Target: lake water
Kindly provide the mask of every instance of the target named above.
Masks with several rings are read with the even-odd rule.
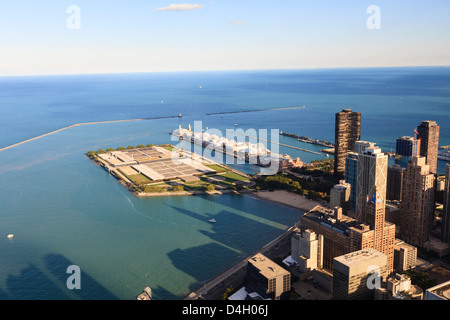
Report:
[[[436,120],[441,127],[440,145],[450,144],[450,68],[387,68],[383,69],[357,69],[290,71],[202,72],[0,78],[0,148],[76,123],[184,115],[180,118],[90,125],[76,127],[0,152],[0,299],[133,299],[147,283],[152,287],[155,299],[180,299],[261,247],[287,229],[301,217],[302,211],[277,204],[237,195],[149,198],[135,198],[105,171],[91,162],[84,154],[90,150],[128,145],[174,143],[168,133],[180,124],[185,127],[199,120],[205,128],[230,129],[274,129],[334,142],[334,114],[346,107],[362,112],[362,139],[375,142],[387,151],[395,148],[395,138],[411,134],[422,120]],[[77,264],[81,270],[81,290],[68,290],[66,268]],[[304,109],[296,109],[208,116],[207,113],[304,106]],[[308,161],[327,157],[282,147],[279,151]],[[322,147],[302,143],[288,137],[279,137],[282,143],[318,152]],[[254,173],[259,167],[247,165],[235,165],[246,173]],[[207,223],[212,216],[217,220],[216,224]],[[441,173],[446,163],[438,162]],[[11,240],[5,236],[10,233],[16,235]]]

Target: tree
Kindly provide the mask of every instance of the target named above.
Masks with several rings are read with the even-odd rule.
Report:
[[[215,185],[213,184],[209,184],[205,187],[206,189],[206,191],[215,191]]]
[[[88,157],[93,158],[97,155],[96,154],[95,151],[88,151],[87,154]]]
[[[232,286],[230,286],[230,287],[226,289],[221,298],[221,300],[227,300],[227,299],[231,294],[234,290]]]
[[[115,150],[120,151],[125,150],[125,147],[121,146],[120,146]]]
[[[95,152],[98,154],[102,154],[106,153],[106,151],[102,149],[99,149]]]
[[[135,149],[135,147],[130,145],[130,146],[127,147],[127,149],[132,150],[130,149]]]
[[[184,191],[184,186],[180,185],[177,185],[173,187],[172,190],[172,191],[176,192],[180,192]]]
[[[142,144],[140,144],[136,147],[138,148],[142,149],[140,148],[144,148],[146,147]]]

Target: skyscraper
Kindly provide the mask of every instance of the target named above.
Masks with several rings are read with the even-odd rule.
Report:
[[[402,199],[402,193],[403,179],[404,173],[406,169],[399,165],[393,165],[388,167],[387,184],[387,193],[386,200],[397,200],[401,201]]]
[[[442,234],[442,241],[449,243],[450,243],[450,163],[447,163],[446,168],[445,181],[445,185],[443,203],[443,218],[441,226]]]
[[[377,192],[384,203],[386,199],[387,181],[388,156],[383,153],[379,147],[373,145],[358,154],[358,161],[356,195],[356,210],[355,214],[357,220],[372,226],[375,222],[371,220],[373,218],[368,215],[367,205],[372,196]]]
[[[345,160],[345,182],[350,184],[350,190],[351,190],[350,194],[349,209],[353,212],[348,214],[354,218],[354,212],[356,208],[356,191],[357,175],[358,153],[354,152],[350,152]]]
[[[421,247],[428,239],[432,221],[434,217],[434,174],[430,172],[430,167],[426,162],[425,157],[413,157],[404,175],[402,198],[402,202],[403,216],[400,231],[402,240],[412,245]]]
[[[355,142],[354,152],[349,152],[347,157],[345,160],[345,182],[350,184],[351,188],[350,198],[350,202],[348,215],[355,218],[356,202],[357,179],[358,159],[358,154],[362,152],[367,148],[371,147],[375,147],[375,143],[364,141]]]
[[[426,159],[426,164],[430,165],[429,169],[431,173],[437,173],[437,160],[439,144],[439,136],[440,128],[435,121],[431,121],[423,121],[418,127],[418,132],[421,140],[420,145],[420,156],[425,157]]]
[[[396,152],[395,163],[405,168],[406,168],[409,162],[413,156],[420,156],[420,150],[421,140],[417,138],[406,136],[396,139]]]
[[[419,139],[416,139],[412,137],[406,136],[399,138],[396,141],[396,154],[403,156],[411,157],[414,156],[419,156],[420,150],[420,144]]]
[[[354,150],[355,142],[360,139],[361,129],[361,113],[352,111],[351,109],[344,109],[344,110],[336,114],[335,121],[335,148],[334,171],[335,175],[342,178],[345,172],[345,160],[349,152]]]

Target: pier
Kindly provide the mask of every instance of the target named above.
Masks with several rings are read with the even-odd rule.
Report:
[[[228,132],[240,135],[261,141],[267,142],[273,144],[277,144],[286,147],[302,151],[307,152],[318,155],[322,155],[322,153],[309,150],[301,148],[288,145],[280,143],[254,137],[243,134],[237,133],[233,131],[225,130]]]

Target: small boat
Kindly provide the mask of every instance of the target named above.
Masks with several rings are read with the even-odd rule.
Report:
[[[7,238],[11,238],[10,239],[14,237],[14,235],[13,234],[9,234],[8,233]]]
[[[216,220],[214,218],[207,221],[211,222],[209,223],[216,223]]]
[[[180,118],[182,118],[183,116],[180,112],[178,116]]]

